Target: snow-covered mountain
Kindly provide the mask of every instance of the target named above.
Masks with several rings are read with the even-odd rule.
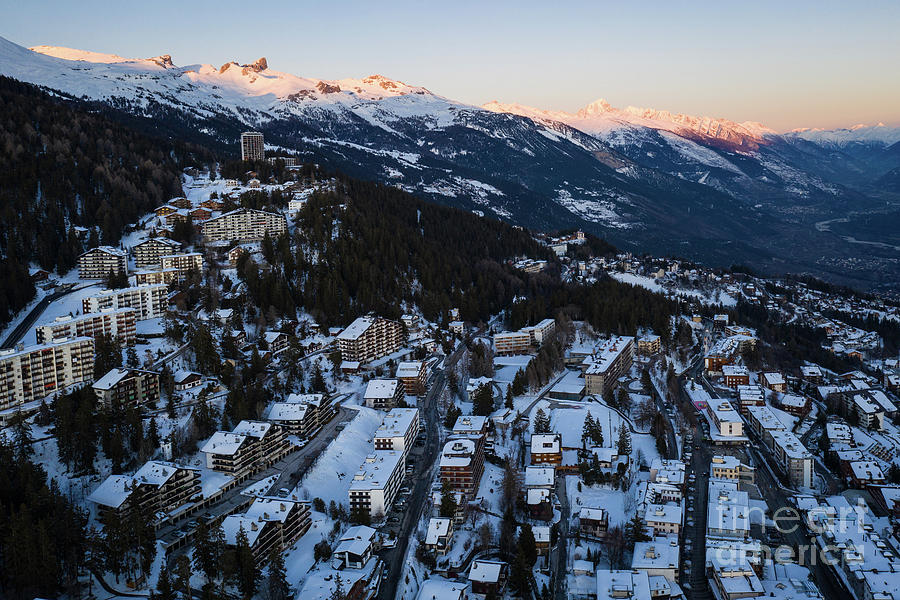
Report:
[[[821,129],[798,129],[785,134],[785,137],[801,139],[819,144],[823,146],[829,146],[837,148],[842,148],[852,144],[868,144],[878,146],[889,146],[900,142],[900,127],[890,127],[881,122],[874,126],[859,124],[849,128],[845,128],[829,130]]]
[[[900,158],[884,147],[893,138],[881,127],[876,136],[855,128],[850,136],[836,132],[793,132],[784,136],[758,123],[744,123],[631,107],[617,110],[601,99],[572,114],[493,102],[478,108],[378,74],[358,79],[329,80],[302,77],[274,70],[265,58],[246,64],[178,66],[169,54],[141,60],[51,46],[26,49],[0,37],[0,74],[78,98],[97,102],[150,120],[164,132],[235,149],[236,134],[249,127],[263,131],[270,147],[291,150],[359,177],[381,180],[435,200],[539,228],[582,226],[635,249],[683,254],[711,260],[771,264],[792,253],[798,222],[801,229],[851,207],[866,208],[866,188],[900,165]],[[853,136],[860,141],[880,140],[880,146],[836,143]]]

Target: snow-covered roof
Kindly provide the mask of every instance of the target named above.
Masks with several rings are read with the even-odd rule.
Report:
[[[402,470],[403,456],[401,452],[390,450],[376,451],[367,456],[365,460],[355,475],[350,487],[351,490],[363,490],[384,489],[391,476],[398,468]]]
[[[405,362],[400,362],[397,368],[396,375],[399,378],[414,378],[418,377],[424,363],[421,361],[403,361]]]
[[[227,456],[235,454],[247,439],[247,436],[223,431],[217,431],[204,445],[201,449],[203,453]]]
[[[440,467],[465,467],[469,465],[474,457],[476,449],[476,443],[472,440],[463,438],[461,439],[452,439],[446,442],[443,448],[440,460]]]
[[[123,504],[131,494],[133,489],[132,477],[125,475],[112,475],[100,484],[96,490],[89,495],[88,500],[97,504],[113,508],[117,508]]]
[[[505,563],[497,561],[481,560],[475,560],[472,564],[468,578],[471,581],[486,583],[497,583],[500,579]]]
[[[260,439],[264,438],[271,428],[273,424],[263,421],[259,421],[243,420],[235,426],[232,433],[242,435],[244,435]]]
[[[561,450],[561,438],[559,434],[532,434],[530,445],[532,454],[553,453],[559,453]]]
[[[418,418],[418,408],[394,408],[386,414],[381,426],[377,429],[374,435],[375,438],[385,438],[402,437],[406,434],[410,427]]]
[[[439,517],[440,518],[431,518],[429,521],[425,539],[425,543],[429,545],[433,545],[438,543],[440,537],[445,537],[450,533],[451,519]]]
[[[349,553],[358,556],[363,556],[371,546],[374,538],[376,534],[376,530],[368,526],[363,525],[351,526],[340,539],[338,545],[333,552],[337,554]]]
[[[356,319],[337,336],[337,340],[345,340],[352,341],[357,339],[361,336],[375,323],[375,317],[364,316]]]
[[[126,255],[125,251],[115,247],[109,246],[99,246],[88,250],[80,255],[79,258],[91,253],[97,251],[112,255],[119,257],[125,257]]]
[[[555,468],[551,466],[527,466],[525,470],[525,477],[524,484],[526,488],[531,487],[552,487],[555,480]]]
[[[128,369],[117,368],[113,368],[93,384],[92,388],[99,390],[110,390],[120,382],[124,378],[128,375],[129,371]]]
[[[465,584],[434,578],[430,578],[423,581],[419,590],[416,600],[462,600],[465,596],[466,586]]]
[[[682,506],[674,503],[667,503],[665,504],[655,504],[648,506],[645,515],[645,522],[652,523],[681,524],[682,519],[683,510]]]
[[[367,399],[389,399],[395,396],[400,382],[396,379],[373,379],[368,382],[364,397]]]
[[[453,433],[463,434],[470,433],[479,433],[484,430],[487,422],[487,416],[467,415],[460,415],[457,419],[452,429]]]
[[[273,403],[268,415],[268,418],[273,421],[278,422],[282,421],[286,422],[303,420],[308,410],[308,405],[304,403],[283,402]]]

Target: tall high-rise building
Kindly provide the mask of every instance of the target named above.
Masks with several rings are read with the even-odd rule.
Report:
[[[264,140],[262,132],[245,132],[241,134],[241,155],[243,161],[255,161],[264,159]]]

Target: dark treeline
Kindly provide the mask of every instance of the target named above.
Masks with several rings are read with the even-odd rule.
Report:
[[[273,269],[249,263],[238,266],[253,302],[265,310],[271,305],[285,314],[301,305],[325,325],[343,324],[371,310],[392,318],[400,317],[403,303],[418,304],[428,319],[441,320],[452,307],[459,307],[462,319],[478,322],[508,306],[516,296],[526,292],[535,278],[515,270],[505,262],[516,256],[553,259],[548,249],[532,239],[527,231],[452,208],[429,204],[392,187],[338,177],[338,192],[320,192],[313,195],[298,218],[301,226],[293,239],[264,240],[262,252]]]
[[[772,320],[772,314],[763,306],[740,301],[731,311],[733,322],[739,323],[755,328],[759,338],[770,344],[755,351],[766,355],[750,356],[748,363],[752,367],[764,365],[777,369],[788,369],[797,367],[806,360],[837,372],[845,372],[859,367],[858,363],[831,353],[822,346],[827,343],[826,331],[795,322],[785,323]]]
[[[561,313],[570,319],[587,321],[596,331],[625,335],[633,335],[638,327],[650,327],[660,336],[666,345],[670,340],[670,318],[680,312],[678,302],[640,287],[623,283],[609,277],[605,277],[595,283],[588,285],[558,283],[514,303],[508,311],[508,325],[514,329],[534,324],[549,316],[556,317]]]
[[[206,152],[181,142],[142,135],[102,115],[91,112],[80,101],[55,98],[33,86],[0,76],[0,204],[0,276],[6,284],[0,295],[0,323],[4,323],[34,296],[34,288],[27,274],[27,266],[33,262],[46,270],[64,272],[74,267],[77,256],[88,246],[117,243],[128,224],[170,198],[182,194],[179,176],[182,166],[202,162]],[[76,233],[75,226],[88,228],[92,232],[83,240]]]
[[[36,597],[53,598],[62,592],[75,590],[78,571],[85,561],[85,516],[69,503],[53,482],[48,486],[46,472],[22,453],[8,446],[0,444],[0,597],[10,600],[30,599]]]

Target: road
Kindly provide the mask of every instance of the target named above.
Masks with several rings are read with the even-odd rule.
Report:
[[[560,512],[562,516],[559,522],[558,542],[551,552],[551,557],[550,571],[552,575],[551,583],[554,587],[556,600],[567,600],[567,553],[569,522],[571,517],[569,513],[570,509],[565,488],[566,477],[557,477],[556,491],[560,506]]]
[[[439,399],[446,385],[445,371],[437,368],[430,381],[428,390],[420,405],[422,416],[426,422],[425,432],[426,438],[424,449],[416,469],[410,476],[416,481],[412,488],[407,508],[402,514],[396,545],[382,552],[381,557],[387,569],[386,575],[376,597],[382,600],[395,600],[399,583],[402,578],[410,539],[418,524],[430,493],[433,470],[440,445],[441,423],[437,408]]]
[[[693,430],[692,454],[689,473],[695,473],[696,481],[690,484],[688,490],[693,502],[693,511],[687,511],[683,540],[692,539],[692,550],[686,553],[683,546],[683,557],[691,562],[690,568],[682,561],[682,581],[690,584],[689,598],[704,600],[712,597],[705,569],[705,539],[709,465],[714,454],[728,454],[734,456],[746,464],[755,465],[756,483],[772,514],[784,507],[790,508],[796,528],[788,527],[784,534],[784,543],[799,548],[808,548],[810,544],[804,527],[800,523],[793,506],[788,500],[788,494],[795,493],[782,487],[767,466],[774,464],[774,458],[766,454],[758,454],[757,443],[743,447],[721,447],[712,445],[697,427]],[[830,567],[819,561],[811,563],[807,552],[803,564],[808,567],[818,588],[827,600],[851,597]],[[685,370],[679,378],[679,385],[683,399],[689,400],[685,387],[688,378],[699,379],[712,395],[716,393],[702,375],[702,362],[698,362]],[[768,539],[762,539],[764,545],[770,544]],[[693,520],[693,525],[687,525],[688,518]]]
[[[77,287],[72,287],[55,292],[45,297],[36,304],[27,315],[8,335],[0,348],[4,349],[13,348],[25,335],[30,328],[52,302],[76,291],[101,284],[99,282]]]

